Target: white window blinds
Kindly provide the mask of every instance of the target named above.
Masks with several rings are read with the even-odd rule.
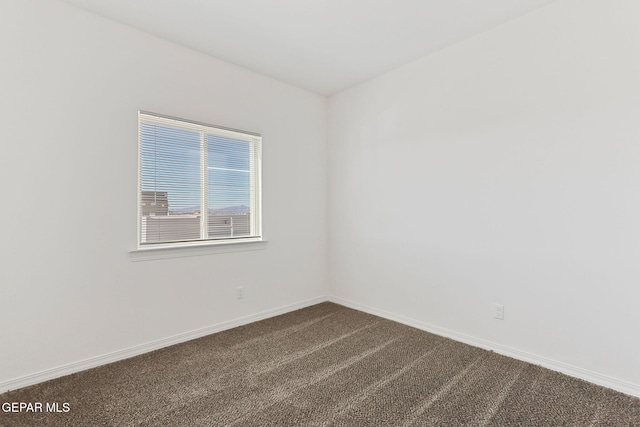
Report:
[[[139,246],[177,244],[188,242],[214,240],[256,239],[261,237],[261,219],[260,215],[261,199],[260,171],[261,161],[261,135],[210,126],[178,119],[140,112],[139,117]]]

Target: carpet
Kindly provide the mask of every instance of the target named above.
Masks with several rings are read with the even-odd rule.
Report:
[[[25,388],[0,394],[0,404],[42,403],[42,412],[0,412],[0,426],[534,426],[640,426],[640,399],[620,393],[546,369],[331,303],[323,303],[311,307]]]

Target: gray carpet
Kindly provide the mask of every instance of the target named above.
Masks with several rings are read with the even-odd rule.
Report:
[[[502,356],[331,303],[324,303],[312,307],[33,386],[0,395],[0,402],[69,402],[68,413],[0,413],[0,425],[7,426],[339,426],[421,426],[440,425],[551,426],[564,425],[587,426],[640,426],[640,400],[539,367]]]

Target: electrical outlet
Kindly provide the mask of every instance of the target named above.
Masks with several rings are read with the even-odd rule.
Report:
[[[240,286],[236,288],[236,295],[237,299],[243,299],[244,295],[244,288],[241,286]]]
[[[494,303],[492,307],[493,315],[493,317],[500,320],[504,320],[504,305],[496,303]]]

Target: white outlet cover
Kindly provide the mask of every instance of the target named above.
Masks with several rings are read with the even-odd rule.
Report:
[[[504,319],[504,305],[496,303],[494,303],[492,307],[493,315],[494,318],[502,320]]]

